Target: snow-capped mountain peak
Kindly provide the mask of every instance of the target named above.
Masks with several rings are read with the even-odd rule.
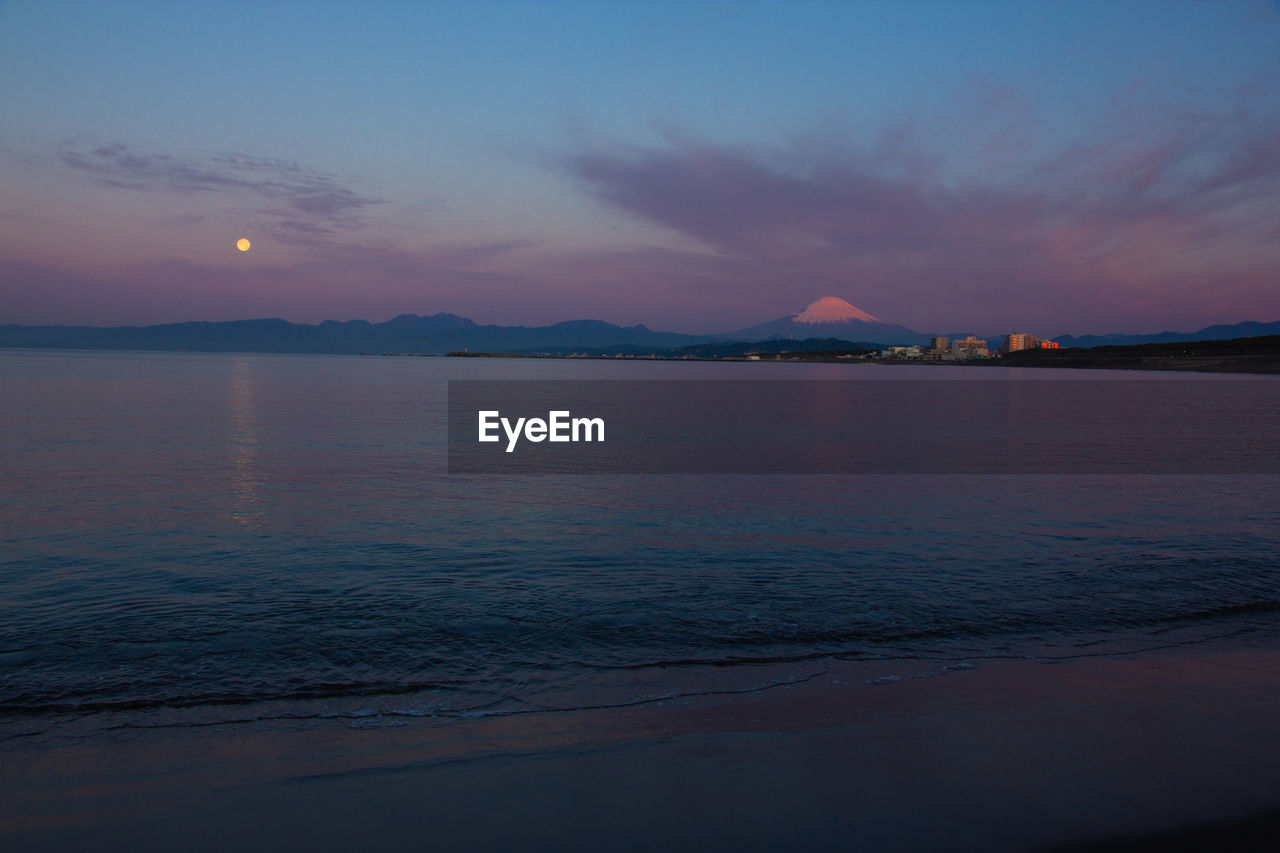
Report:
[[[842,299],[828,296],[818,299],[807,306],[803,311],[792,316],[795,322],[807,324],[838,323],[853,320],[871,323],[881,323],[884,322]]]

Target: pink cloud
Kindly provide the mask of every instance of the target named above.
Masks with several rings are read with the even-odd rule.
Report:
[[[484,323],[537,324],[587,317],[687,332],[729,331],[795,312],[820,296],[841,296],[874,315],[924,331],[995,333],[1015,327],[1047,334],[1196,328],[1209,323],[1280,319],[1280,123],[1271,113],[1233,107],[1217,115],[1144,113],[1128,116],[1122,103],[1076,138],[1049,143],[1031,106],[1008,87],[980,81],[964,93],[965,107],[989,133],[966,129],[961,156],[923,125],[903,121],[860,150],[836,133],[770,152],[673,135],[653,147],[584,146],[557,159],[558,174],[609,212],[662,228],[681,239],[583,251],[511,237],[456,238],[412,251],[389,243],[387,223],[383,199],[298,164],[237,154],[187,160],[116,145],[65,149],[63,167],[86,180],[139,191],[233,196],[262,217],[262,233],[290,250],[271,264],[219,264],[172,260],[94,271],[11,260],[0,265],[0,322],[117,324],[275,316],[304,321],[454,312]]]
[[[880,316],[922,329],[1045,327],[1051,333],[1103,326],[1125,328],[1280,318],[1280,249],[1253,209],[1259,201],[1280,206],[1280,123],[1237,115],[1231,126],[1201,116],[1181,116],[1171,127],[1115,128],[1113,138],[1091,140],[1043,157],[1028,170],[994,182],[939,165],[909,173],[877,167],[874,158],[766,157],[745,150],[683,140],[652,148],[586,151],[567,158],[565,167],[581,187],[609,207],[699,241],[722,268],[702,292],[722,302],[741,290],[754,292],[767,282],[779,314],[824,293],[841,296]],[[1252,258],[1249,266],[1222,263],[1229,256]]]

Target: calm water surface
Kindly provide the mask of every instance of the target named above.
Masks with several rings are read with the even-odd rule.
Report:
[[[1264,476],[649,476],[505,477],[444,474],[447,378],[804,378],[878,382],[940,377],[939,369],[834,365],[682,364],[8,350],[0,353],[0,545],[0,738],[57,737],[119,727],[283,720],[392,721],[618,705],[713,691],[745,691],[812,676],[833,658],[921,660],[962,667],[994,657],[1064,658],[1180,645],[1273,643],[1280,635],[1280,517],[1277,478]],[[1108,373],[1022,371],[1024,380],[1115,379]],[[955,369],[955,382],[1010,372]],[[1157,374],[1150,381],[1214,381]]]

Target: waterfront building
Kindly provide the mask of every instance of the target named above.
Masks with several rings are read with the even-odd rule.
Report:
[[[972,335],[965,338],[956,340],[951,346],[952,357],[959,360],[979,358],[987,358],[990,354],[985,340]]]
[[[1040,348],[1042,343],[1041,339],[1034,335],[1025,333],[1018,333],[1014,332],[1005,336],[1004,344],[999,348],[1002,354],[1007,354],[1019,350]]]

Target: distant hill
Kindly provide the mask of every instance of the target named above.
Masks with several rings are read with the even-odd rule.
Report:
[[[1033,349],[1012,352],[998,361],[999,365],[1011,367],[1044,367],[1104,369],[1173,370],[1216,372],[1280,373],[1280,334],[1238,338],[1191,341],[1157,342],[1132,345],[1115,345],[1086,348]]]
[[[0,347],[166,350],[229,352],[324,353],[399,352],[442,354],[454,350],[472,349],[497,352],[517,352],[542,347],[596,347],[626,345],[668,348],[710,341],[710,336],[655,332],[642,325],[622,327],[596,320],[569,321],[541,327],[478,325],[469,319],[442,312],[431,316],[404,314],[383,323],[326,321],[317,325],[297,324],[280,319],[180,323],[137,327],[28,326],[0,325]]]
[[[753,341],[757,351],[817,351],[807,347],[811,341],[835,341],[834,349],[881,349],[888,345],[929,343],[930,335],[883,321],[838,298],[824,297],[809,304],[802,312],[727,334],[697,335],[655,331],[641,325],[623,327],[597,320],[575,320],[544,326],[482,325],[448,312],[425,316],[406,313],[379,324],[361,320],[298,324],[275,318],[217,322],[190,322],[134,327],[38,326],[0,325],[0,347],[164,350],[177,351],[309,353],[407,353],[438,354],[468,350],[493,353],[562,354],[591,351],[595,354],[660,354],[666,356],[682,348],[714,345],[703,358],[746,354],[741,346]],[[1063,347],[1090,347],[1209,340],[1280,334],[1280,323],[1243,322],[1235,325],[1214,325],[1195,332],[1166,332],[1150,335],[1112,335],[1060,336],[1054,339]],[[783,350],[758,349],[761,341],[779,341]],[[984,337],[993,351],[1003,342],[1003,336]],[[953,341],[968,334],[947,335]]]
[[[1119,346],[1190,341],[1224,340],[1280,334],[1280,322],[1263,323],[1250,321],[1229,325],[1215,325],[1206,327],[1194,332],[1176,332],[1168,331],[1156,334],[1140,335],[1115,334],[1074,336],[1065,335],[1052,338],[1062,347],[1080,347]]]

